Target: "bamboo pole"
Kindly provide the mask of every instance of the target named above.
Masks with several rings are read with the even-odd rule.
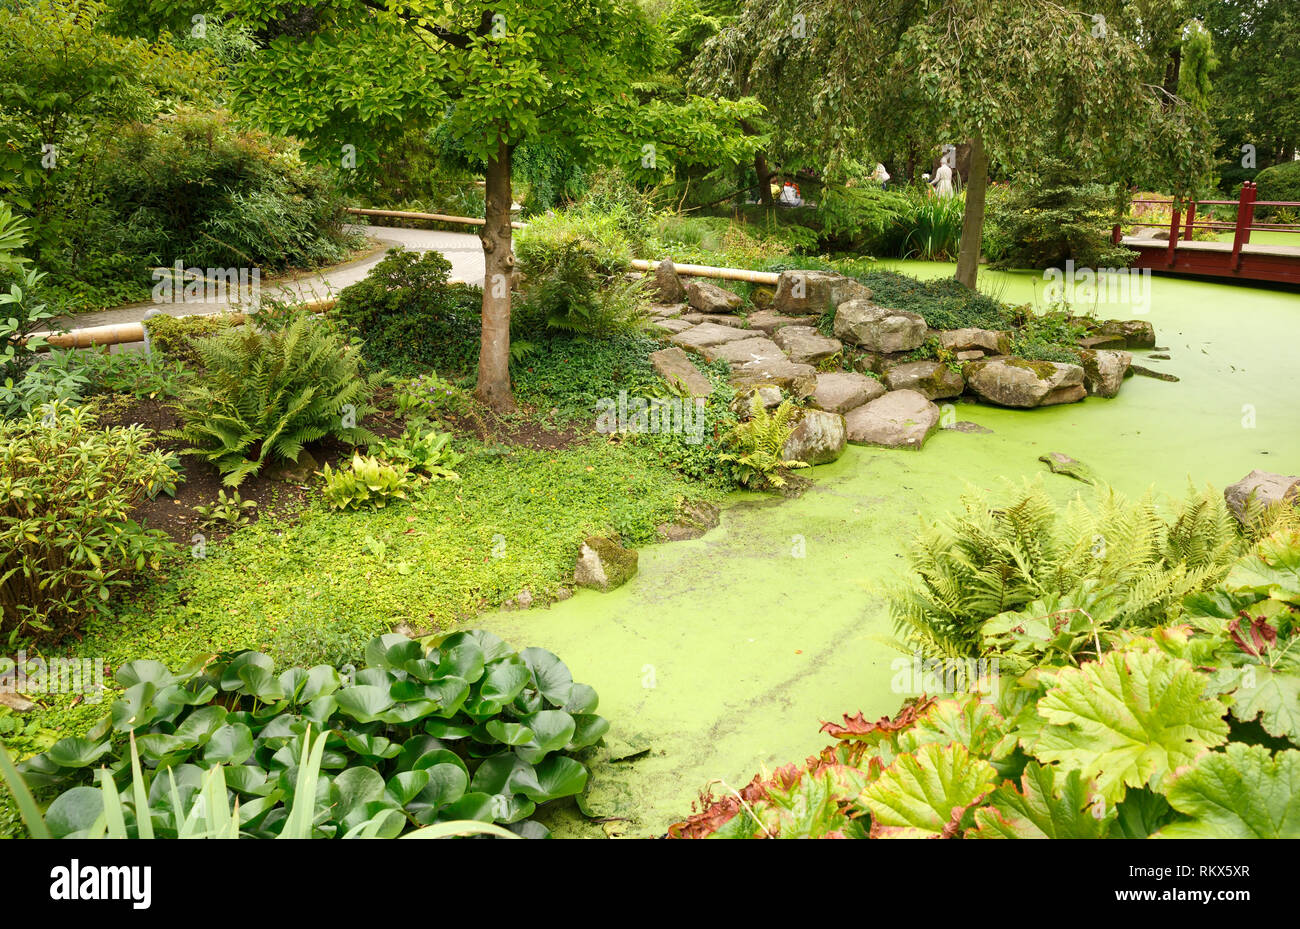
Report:
[[[347,212],[355,215],[388,218],[434,221],[446,223],[481,226],[485,224],[485,220],[481,218],[453,216],[448,214],[356,208],[347,208]],[[521,229],[526,227],[525,223],[514,221],[510,225],[515,229]]]
[[[718,279],[740,281],[763,285],[776,286],[779,281],[779,273],[686,264],[675,264],[674,268],[679,275],[690,276],[709,277]],[[642,271],[654,271],[658,263],[640,259],[635,259],[630,262],[632,269]]]

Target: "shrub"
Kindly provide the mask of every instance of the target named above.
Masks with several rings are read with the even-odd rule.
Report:
[[[516,652],[490,632],[459,632],[428,646],[393,633],[376,639],[365,648],[366,668],[346,675],[329,666],[293,667],[278,674],[270,657],[247,650],[174,673],[157,661],[132,660],[116,673],[124,690],[103,730],[132,734],[153,793],[165,796],[163,770],[174,774],[182,802],[200,788],[206,771],[222,765],[227,792],[215,799],[239,800],[239,834],[268,839],[285,833],[339,838],[367,829],[391,837],[415,827],[466,819],[507,824],[529,838],[547,835],[545,828],[529,820],[540,805],[584,791],[589,772],[572,754],[599,742],[609,725],[595,712],[599,698],[591,687],[573,682],[570,672],[554,654],[536,647]],[[78,809],[56,832],[66,836],[87,831],[103,810],[92,801],[82,806],[63,799],[84,788],[97,761],[113,753],[110,775],[119,787],[130,786],[132,757],[106,740],[69,738],[20,766],[29,785],[64,791],[50,808]],[[321,771],[317,790],[302,790],[306,751],[317,732],[325,736],[314,748]],[[315,798],[298,827],[288,812],[299,792]],[[136,822],[134,798],[127,792],[122,803],[128,825]],[[159,837],[172,837],[166,816]]]
[[[180,413],[185,425],[169,434],[190,444],[183,452],[214,464],[232,487],[273,461],[297,462],[305,444],[329,436],[360,445],[376,440],[372,433],[360,425],[378,378],[364,375],[358,349],[346,343],[327,323],[303,314],[282,331],[259,332],[250,328],[233,328],[193,343],[205,372],[183,395]]]
[[[342,290],[331,316],[362,342],[362,353],[376,365],[399,370],[410,370],[412,366],[440,364],[448,359],[448,346],[466,340],[476,349],[482,293],[447,283],[451,265],[438,251],[419,253],[398,248],[390,251],[365,279]]]
[[[894,309],[914,312],[922,316],[930,327],[936,329],[981,328],[999,330],[1012,328],[1018,321],[1017,315],[1008,307],[988,295],[973,291],[951,278],[923,281],[890,271],[872,271],[857,277],[872,290],[874,302]]]
[[[941,197],[933,194],[928,187],[911,187],[895,203],[896,218],[886,234],[885,241],[899,257],[926,260],[953,260],[959,249],[963,224],[965,200],[962,196]]]
[[[3,629],[55,640],[75,631],[89,612],[105,609],[113,589],[127,584],[131,573],[156,564],[173,548],[163,532],[145,530],[127,515],[147,495],[175,477],[164,453],[151,449],[150,435],[140,426],[95,429],[93,410],[55,405],[44,414],[32,413],[21,419],[0,421],[0,604],[3,608]]]
[[[1258,200],[1300,202],[1300,161],[1288,161],[1262,169],[1255,177]],[[1300,208],[1273,208],[1263,207],[1259,211],[1261,215],[1279,217],[1284,212],[1295,214]],[[1295,221],[1292,217],[1284,221]]]
[[[533,221],[517,238],[516,252],[525,284],[525,305],[520,308],[521,326],[535,320],[551,330],[583,335],[605,335],[634,327],[640,320],[645,287],[638,281],[627,281],[622,275],[631,256],[631,245],[615,215],[573,211],[543,216]]]
[[[1006,241],[995,267],[1040,269],[1063,266],[1068,259],[1083,268],[1126,267],[1133,261],[1134,252],[1111,244],[1110,238],[1114,217],[1113,195],[1106,186],[1086,183],[1074,176],[1066,166],[1050,161],[1039,184],[1014,189],[1005,199],[997,198],[989,204],[990,216]]]
[[[192,366],[198,364],[199,358],[192,342],[196,339],[218,334],[233,325],[230,314],[217,313],[204,315],[174,316],[159,314],[148,318],[142,322],[149,338],[150,354],[156,352],[173,361]]]

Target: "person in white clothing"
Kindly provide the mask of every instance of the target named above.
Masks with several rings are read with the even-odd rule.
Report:
[[[953,173],[951,167],[943,160],[936,171],[934,179],[930,182],[932,187],[940,197],[950,197],[955,193],[952,181]]]
[[[886,187],[888,182],[892,177],[882,163],[877,163],[872,176],[874,181],[880,184],[882,189]]]

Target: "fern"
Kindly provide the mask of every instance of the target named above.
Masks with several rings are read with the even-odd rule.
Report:
[[[787,473],[790,469],[809,467],[805,462],[785,459],[782,451],[794,428],[792,422],[797,409],[787,400],[782,402],[775,412],[768,412],[757,392],[751,396],[749,420],[736,426],[727,438],[735,451],[719,455],[718,461],[735,465],[737,481],[742,485],[754,488],[781,487],[787,483]]]
[[[1151,494],[1135,502],[1103,486],[1088,501],[1079,495],[1061,510],[1037,483],[1026,483],[1007,506],[991,506],[980,493],[965,496],[961,513],[922,530],[908,556],[919,582],[892,592],[891,613],[902,644],[932,657],[977,657],[990,651],[983,632],[984,623],[998,614],[1020,612],[1036,602],[1089,602],[1089,620],[1101,630],[1149,627],[1167,620],[1188,593],[1206,589],[1221,580],[1243,548],[1243,539],[1219,494],[1191,490],[1170,521],[1162,517]]]
[[[328,436],[359,445],[376,440],[370,431],[357,425],[368,410],[367,403],[377,384],[377,376],[364,377],[358,351],[324,323],[304,313],[276,332],[236,327],[193,343],[204,374],[181,398],[182,428],[167,433],[189,443],[183,452],[210,462],[224,475],[224,484],[234,487],[272,461],[297,461],[305,445]]]

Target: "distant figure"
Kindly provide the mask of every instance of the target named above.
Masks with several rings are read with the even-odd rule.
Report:
[[[952,181],[953,171],[946,161],[941,161],[931,185],[939,197],[951,197],[955,193]]]
[[[882,163],[877,163],[874,171],[872,177],[883,189],[887,187],[888,181],[892,178]]]
[[[783,185],[780,197],[780,203],[785,206],[794,207],[799,207],[804,205],[804,201],[797,186],[791,182],[787,182]]]

